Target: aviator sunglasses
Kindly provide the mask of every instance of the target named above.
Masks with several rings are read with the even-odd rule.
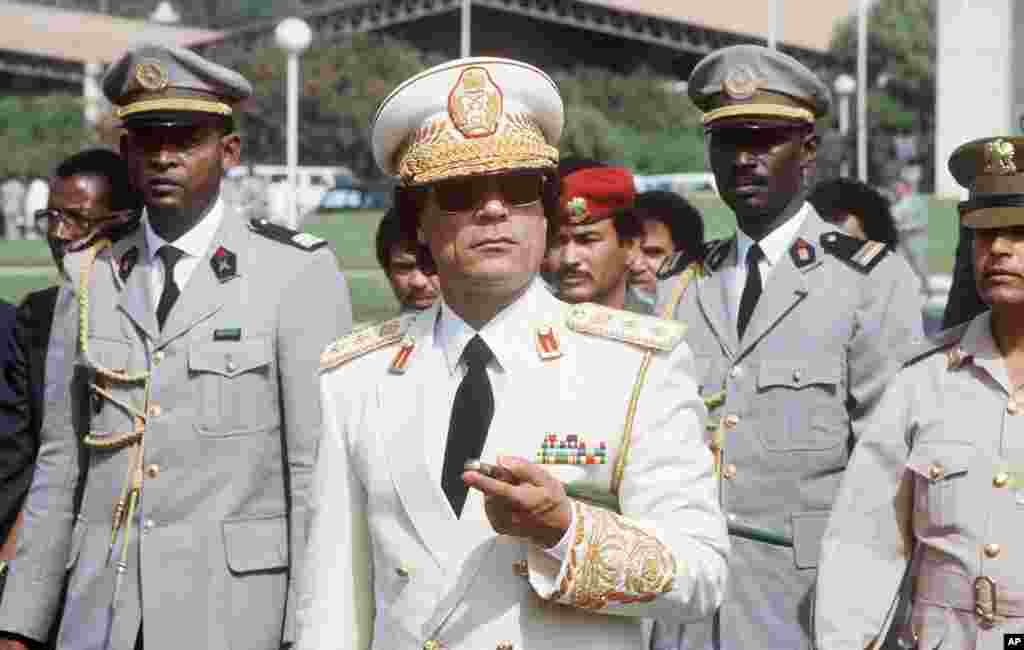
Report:
[[[478,208],[488,194],[495,194],[509,207],[524,207],[539,202],[542,198],[545,179],[541,173],[529,172],[460,178],[440,181],[431,186],[437,204],[442,211],[450,213],[466,211]]]

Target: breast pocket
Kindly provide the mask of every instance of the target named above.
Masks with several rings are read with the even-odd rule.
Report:
[[[268,337],[255,337],[238,341],[227,341],[196,343],[189,347],[188,355],[189,379],[197,385],[199,413],[197,429],[201,434],[215,436],[239,435],[256,432],[277,426],[280,420],[276,370],[271,342]]]
[[[815,357],[795,360],[766,360],[761,362],[758,372],[757,396],[758,400],[757,432],[766,449],[773,451],[807,451],[832,449],[848,436],[848,424],[841,387],[841,364],[839,358]]]
[[[111,379],[92,368],[87,371],[88,385],[84,386],[84,392],[87,397],[89,417],[89,430],[95,437],[102,437],[128,433],[134,430],[133,415],[125,406],[131,406],[142,411],[142,394],[135,394],[141,384],[137,383],[128,384]],[[89,338],[89,356],[93,363],[108,370],[133,373],[138,372],[140,368],[131,367],[132,353],[131,344],[126,341],[109,339]],[[113,396],[117,401],[112,401],[101,393]]]
[[[945,441],[940,443],[932,442],[916,445],[912,451],[906,465],[914,477],[915,523],[921,523],[931,529],[944,529],[943,534],[948,533],[949,529],[962,526],[972,507],[978,508],[977,502],[972,504],[967,484],[969,463],[975,451],[972,443],[964,441]],[[933,533],[923,532],[927,537]]]

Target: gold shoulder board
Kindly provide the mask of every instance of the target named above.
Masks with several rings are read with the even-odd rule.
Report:
[[[320,371],[325,372],[371,352],[400,342],[415,315],[410,314],[370,326],[351,333],[335,341],[327,346],[321,356],[320,363]]]
[[[669,351],[675,348],[683,338],[687,327],[683,323],[606,307],[591,303],[573,305],[569,312],[567,319],[567,326],[577,332],[608,338],[650,349]]]

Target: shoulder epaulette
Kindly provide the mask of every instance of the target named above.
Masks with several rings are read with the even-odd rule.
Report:
[[[308,251],[313,251],[326,245],[327,241],[312,234],[296,231],[272,222],[266,219],[251,219],[249,228],[256,233],[278,242],[290,245]]]
[[[711,240],[705,244],[704,259],[705,266],[710,270],[716,270],[723,262],[729,251],[730,245],[734,239],[728,237],[727,239]]]
[[[832,231],[822,235],[820,241],[826,251],[855,269],[865,273],[869,272],[892,250],[889,245],[872,240],[865,241],[837,231]]]
[[[963,361],[963,355],[957,352],[958,346],[964,335],[969,324],[968,322],[932,335],[914,347],[908,360],[904,363],[904,367],[908,367],[937,353],[946,351],[950,368],[960,367]]]
[[[396,344],[402,340],[415,315],[410,314],[389,320],[358,330],[338,339],[327,346],[321,355],[319,371],[323,372],[337,367],[357,358],[379,349]]]
[[[682,323],[610,308],[592,303],[573,305],[569,312],[566,325],[573,331],[616,340],[646,348],[667,351],[674,349],[683,338],[687,327]]]

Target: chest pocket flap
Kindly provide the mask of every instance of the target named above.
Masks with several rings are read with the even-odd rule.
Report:
[[[763,389],[771,387],[789,387],[795,389],[813,385],[835,386],[840,382],[842,366],[839,359],[834,357],[816,357],[803,359],[783,360],[766,360],[761,362],[758,378],[758,388]]]
[[[943,529],[963,525],[973,512],[977,511],[977,495],[973,495],[966,485],[969,464],[974,454],[973,443],[960,441],[921,442],[915,445],[906,464],[907,468],[915,475],[914,488],[915,517],[918,525]],[[921,531],[927,536],[928,531]]]
[[[224,341],[200,343],[193,343],[189,348],[189,369],[195,372],[207,372],[230,378],[269,365],[272,358],[272,353],[269,339],[265,337],[256,337],[237,341]]]

